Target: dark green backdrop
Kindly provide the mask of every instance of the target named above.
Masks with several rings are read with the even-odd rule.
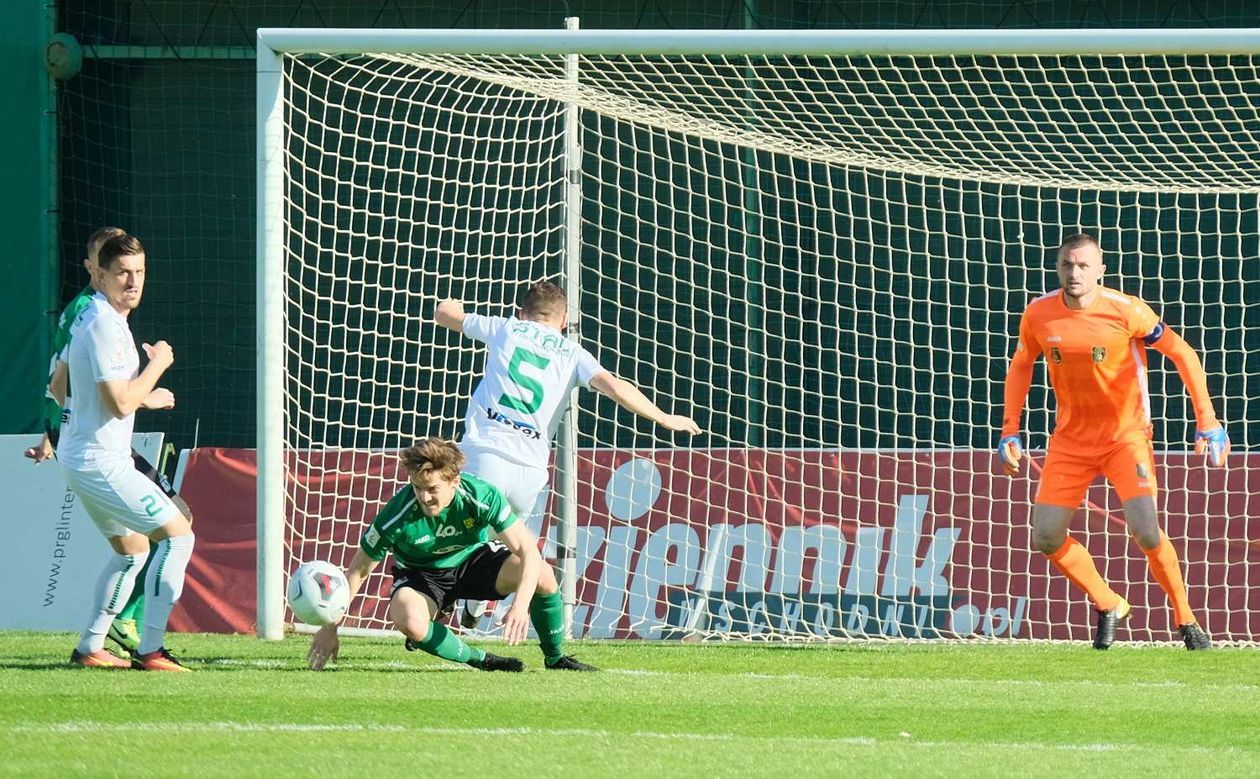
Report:
[[[1097,196],[1056,190],[1040,214],[1013,213],[1030,206],[999,186],[941,187],[938,182],[836,177],[835,170],[769,157],[760,160],[763,188],[781,188],[793,180],[824,181],[843,195],[783,218],[766,203],[761,226],[768,247],[816,242],[822,233],[846,237],[839,246],[814,246],[810,256],[849,257],[845,268],[816,267],[785,275],[774,266],[798,267],[801,258],[766,256],[767,277],[751,291],[737,272],[719,300],[696,300],[684,289],[671,294],[696,308],[696,342],[678,344],[702,357],[686,370],[658,373],[650,360],[625,359],[613,366],[653,389],[715,411],[701,422],[718,433],[713,442],[863,446],[992,445],[992,384],[965,379],[1009,350],[1008,287],[1036,289],[1045,281],[1013,274],[1004,257],[1015,236],[984,232],[1036,225],[1098,224],[1162,229],[1123,233],[1147,255],[1174,258],[1155,267],[1112,267],[1132,277],[1167,278],[1166,284],[1126,290],[1166,303],[1164,311],[1197,345],[1238,355],[1230,386],[1212,386],[1214,394],[1244,400],[1257,390],[1255,315],[1238,300],[1226,323],[1199,321],[1194,302],[1241,294],[1235,259],[1258,256],[1255,198],[1228,204],[1233,226],[1212,225],[1217,198],[1154,196],[1102,203]],[[164,429],[178,445],[254,445],[254,70],[252,59],[114,58],[116,44],[250,48],[257,26],[561,27],[565,16],[578,15],[584,28],[643,27],[1187,27],[1260,25],[1249,5],[1193,2],[751,2],[409,2],[402,0],[120,0],[60,3],[60,29],[73,33],[101,56],[86,58],[83,74],[61,86],[58,101],[61,165],[60,298],[66,300],[85,283],[79,263],[86,234],[101,224],[118,224],[144,239],[149,252],[151,287],[132,324],[138,339],[169,339],[178,359],[168,381],[180,402],[171,416],[147,416],[139,426]],[[736,302],[750,297],[816,325],[765,344],[766,359],[785,374],[764,391],[766,403],[717,409],[708,386],[729,389],[736,400],[748,394],[738,383],[764,366],[740,366],[739,336],[721,325],[748,315]],[[610,291],[586,297],[587,339],[627,355],[638,354],[643,333],[631,298]],[[676,285],[669,255],[690,252],[665,237],[679,232],[645,201],[647,231],[638,242],[661,247],[660,263],[637,279],[644,289]],[[958,224],[922,225],[936,235],[959,235],[955,245],[900,246],[884,225],[918,219],[954,219]],[[598,214],[588,214],[585,258],[593,263],[622,248],[620,232],[598,228]],[[4,429],[34,429],[39,385],[8,393],[24,411]],[[1162,392],[1163,374],[1156,374],[1157,415],[1186,418],[1181,391]],[[877,344],[862,333],[897,327],[906,351],[874,355]],[[803,371],[796,344],[811,345],[832,370]],[[861,291],[890,288],[899,310],[874,310]],[[751,440],[739,422],[762,418],[771,440]],[[916,268],[912,264],[932,255],[975,260]],[[1193,232],[1147,221],[1202,219]],[[773,386],[808,388],[804,407]],[[1224,413],[1236,417],[1260,414],[1239,401]],[[1021,236],[1027,245],[1056,243],[1054,234]],[[623,186],[654,171],[630,168]],[[589,290],[604,284],[592,269],[584,283]],[[927,197],[941,201],[939,209],[914,209]],[[800,223],[827,228],[796,237]],[[1206,247],[1191,235],[1224,235]],[[31,312],[10,307],[7,313],[28,322]],[[588,204],[612,194],[587,189]],[[1181,441],[1184,429],[1160,434]],[[985,314],[1001,306],[1000,322]],[[888,185],[900,191],[864,191]]]

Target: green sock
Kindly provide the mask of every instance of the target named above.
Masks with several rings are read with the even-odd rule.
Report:
[[[130,597],[114,619],[121,620],[133,620],[142,625],[145,600],[144,596],[145,582],[149,566],[153,558],[153,551],[156,545],[150,544],[150,555],[137,575]]]
[[[441,658],[460,663],[479,663],[485,658],[484,650],[469,646],[445,626],[436,622],[432,622],[428,633],[418,646],[426,652]]]
[[[563,655],[564,625],[564,612],[562,596],[559,592],[548,594],[534,593],[529,610],[531,621],[538,635],[545,661],[549,664],[557,660]]]

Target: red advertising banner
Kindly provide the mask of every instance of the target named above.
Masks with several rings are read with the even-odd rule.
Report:
[[[586,637],[679,638],[717,632],[766,637],[1001,637],[1086,640],[1095,620],[1088,603],[1030,547],[1029,519],[1036,474],[1012,479],[995,471],[991,453],[967,451],[774,451],[738,450],[583,451],[580,457],[576,557],[581,573],[573,633]],[[1260,538],[1260,460],[1235,454],[1226,471],[1207,471],[1197,456],[1160,456],[1163,525],[1181,554],[1192,604],[1209,632],[1219,640],[1252,640],[1260,631],[1260,573],[1250,573],[1260,554],[1252,538]],[[184,490],[198,517],[198,550],[190,576],[209,585],[191,584],[183,599],[188,629],[250,630],[253,618],[252,539],[254,524],[253,491],[244,485],[253,468],[253,451],[200,450],[190,459]],[[347,518],[352,526],[325,523],[314,536],[306,534],[297,557],[341,563],[376,510],[393,492],[379,477],[401,480],[392,457],[357,452],[303,453],[302,462],[312,475],[290,502],[295,512]],[[1092,489],[1070,532],[1092,551],[1104,576],[1136,607],[1128,637],[1144,641],[1173,638],[1166,598],[1148,573],[1145,557],[1127,535],[1114,497],[1101,482]],[[549,522],[543,529],[548,556],[554,558],[557,534]],[[205,538],[206,523],[215,523],[215,537]],[[384,617],[379,603],[371,617]]]

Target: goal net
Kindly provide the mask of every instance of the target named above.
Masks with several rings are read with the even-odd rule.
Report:
[[[1089,639],[1095,619],[1087,601],[1030,548],[1030,508],[1053,414],[1043,369],[1038,367],[1025,421],[1032,467],[1012,480],[993,461],[1006,367],[1026,302],[1056,285],[1052,253],[1065,235],[1084,230],[1101,238],[1108,286],[1143,297],[1200,352],[1216,407],[1235,440],[1229,469],[1210,471],[1189,451],[1194,417],[1176,370],[1152,351],[1150,383],[1162,522],[1181,555],[1192,606],[1214,639],[1250,643],[1260,628],[1257,554],[1260,508],[1245,430],[1260,418],[1256,407],[1260,232],[1257,57],[1246,54],[1054,54],[1054,42],[1023,45],[1015,34],[959,36],[955,54],[909,32],[888,43],[888,55],[823,53],[823,35],[700,33],[653,54],[651,33],[607,35],[531,33],[371,41],[338,47],[333,30],[316,44],[278,56],[272,191],[261,228],[274,284],[260,373],[273,366],[260,407],[275,436],[262,446],[266,521],[283,528],[283,554],[263,566],[270,578],[312,558],[346,565],[374,512],[405,483],[393,453],[427,434],[457,437],[484,358],[479,345],[433,325],[435,303],[450,295],[478,314],[509,315],[529,282],[560,278],[581,312],[570,334],[666,409],[695,417],[703,436],[672,436],[589,391],[575,398],[576,448],[560,450],[546,513],[528,520],[569,582],[574,637],[811,640],[918,638]],[[1165,642],[1176,635],[1167,601],[1125,531],[1117,497],[1099,480],[1071,526],[1110,583],[1136,607],[1126,639]],[[388,571],[382,566],[368,583],[347,625],[387,630]],[[1060,36],[1077,51],[1122,49],[1102,31]],[[277,614],[274,588],[259,613]]]

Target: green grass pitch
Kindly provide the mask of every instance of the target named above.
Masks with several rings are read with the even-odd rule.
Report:
[[[345,638],[339,667],[321,674],[304,670],[305,637],[270,643],[243,636],[172,634],[168,645],[198,673],[181,675],[77,669],[65,665],[76,637],[66,634],[0,632],[0,776],[380,777],[477,776],[834,776],[838,775],[971,776],[1157,775],[1248,776],[1260,775],[1260,652],[1248,648],[1189,653],[1179,648],[1118,646],[1103,654],[1083,645],[1006,644],[920,645],[874,643],[818,646],[579,642],[569,650],[606,671],[598,674],[544,672],[536,646],[487,648],[524,659],[529,670],[519,675],[477,672],[402,649],[400,640]]]

